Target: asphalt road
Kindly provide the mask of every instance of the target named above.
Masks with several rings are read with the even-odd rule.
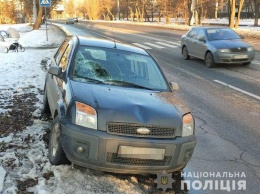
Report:
[[[73,25],[66,25],[62,24],[71,34],[111,39],[145,48],[157,61],[160,65],[169,81],[174,81],[178,83],[180,87],[179,93],[191,110],[196,120],[196,132],[198,143],[192,158],[184,170],[185,173],[193,172],[192,176],[185,177],[184,179],[191,182],[198,179],[193,175],[199,175],[196,173],[211,173],[212,177],[200,176],[199,180],[205,185],[205,181],[230,180],[230,184],[225,181],[225,187],[219,187],[218,191],[215,184],[211,190],[209,184],[205,190],[190,188],[190,193],[227,193],[230,185],[231,193],[240,193],[259,194],[260,190],[260,146],[259,142],[260,138],[260,57],[259,53],[260,47],[259,40],[247,39],[257,50],[255,59],[252,64],[246,67],[239,65],[222,65],[212,69],[207,68],[202,60],[194,59],[186,61],[182,58],[180,47],[180,38],[184,31],[179,31],[166,29],[118,24],[92,23],[87,23],[80,22]],[[236,183],[241,180],[246,180],[246,190],[238,191],[238,185],[232,186],[231,181],[236,181]],[[216,176],[218,172],[221,173],[221,177]],[[229,177],[229,173],[236,176],[234,177]]]

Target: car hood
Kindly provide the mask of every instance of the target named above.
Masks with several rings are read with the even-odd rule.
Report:
[[[210,44],[216,48],[219,49],[228,48],[226,49],[231,48],[246,47],[247,47],[251,46],[247,43],[238,39],[234,39],[232,40],[221,40],[209,41],[209,45]]]
[[[148,125],[165,126],[175,127],[181,134],[182,120],[183,114],[189,112],[188,108],[184,105],[175,92],[156,92],[148,90],[138,89],[99,84],[91,84],[72,81],[71,83],[75,100],[90,105],[96,109],[98,116],[98,129],[105,131],[107,122],[135,123]]]

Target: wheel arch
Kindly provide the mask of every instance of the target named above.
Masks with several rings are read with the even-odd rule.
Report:
[[[211,53],[212,56],[214,61],[215,61],[214,57],[211,51],[209,50],[210,49],[206,50],[204,57],[204,61],[206,58],[207,53]]]
[[[62,119],[66,118],[65,117],[65,110],[66,110],[62,100],[59,100],[57,103],[57,107],[54,112],[53,117],[54,120],[58,115],[59,120]]]

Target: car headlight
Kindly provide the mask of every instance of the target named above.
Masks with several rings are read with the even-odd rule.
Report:
[[[252,47],[248,47],[247,50],[249,51],[253,51],[255,49]]]
[[[230,52],[230,49],[218,49],[218,51],[222,53],[226,53]]]
[[[78,102],[76,102],[76,117],[75,124],[89,128],[96,129],[97,129],[97,115],[96,110],[92,107],[82,103]]]
[[[182,135],[182,137],[187,136],[193,135],[194,133],[194,121],[192,116],[190,113],[185,115],[184,114],[183,119]]]

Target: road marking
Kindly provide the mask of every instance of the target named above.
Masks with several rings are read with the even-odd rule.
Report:
[[[182,45],[181,44],[178,40],[178,42],[167,41],[168,43],[178,46]]]
[[[213,81],[228,87],[238,91],[242,93],[257,99],[260,100],[260,96],[258,96],[249,92],[243,90],[236,87],[223,82],[218,80],[213,80]]]
[[[138,43],[131,43],[139,47],[146,49],[153,49],[151,48],[146,46]]]
[[[147,42],[143,43],[149,46],[150,46],[157,48],[161,48],[159,49],[164,48],[166,48],[152,43]]]
[[[175,46],[165,43],[161,42],[157,42],[155,43],[159,44],[169,47],[173,48],[177,48],[179,46]]]

